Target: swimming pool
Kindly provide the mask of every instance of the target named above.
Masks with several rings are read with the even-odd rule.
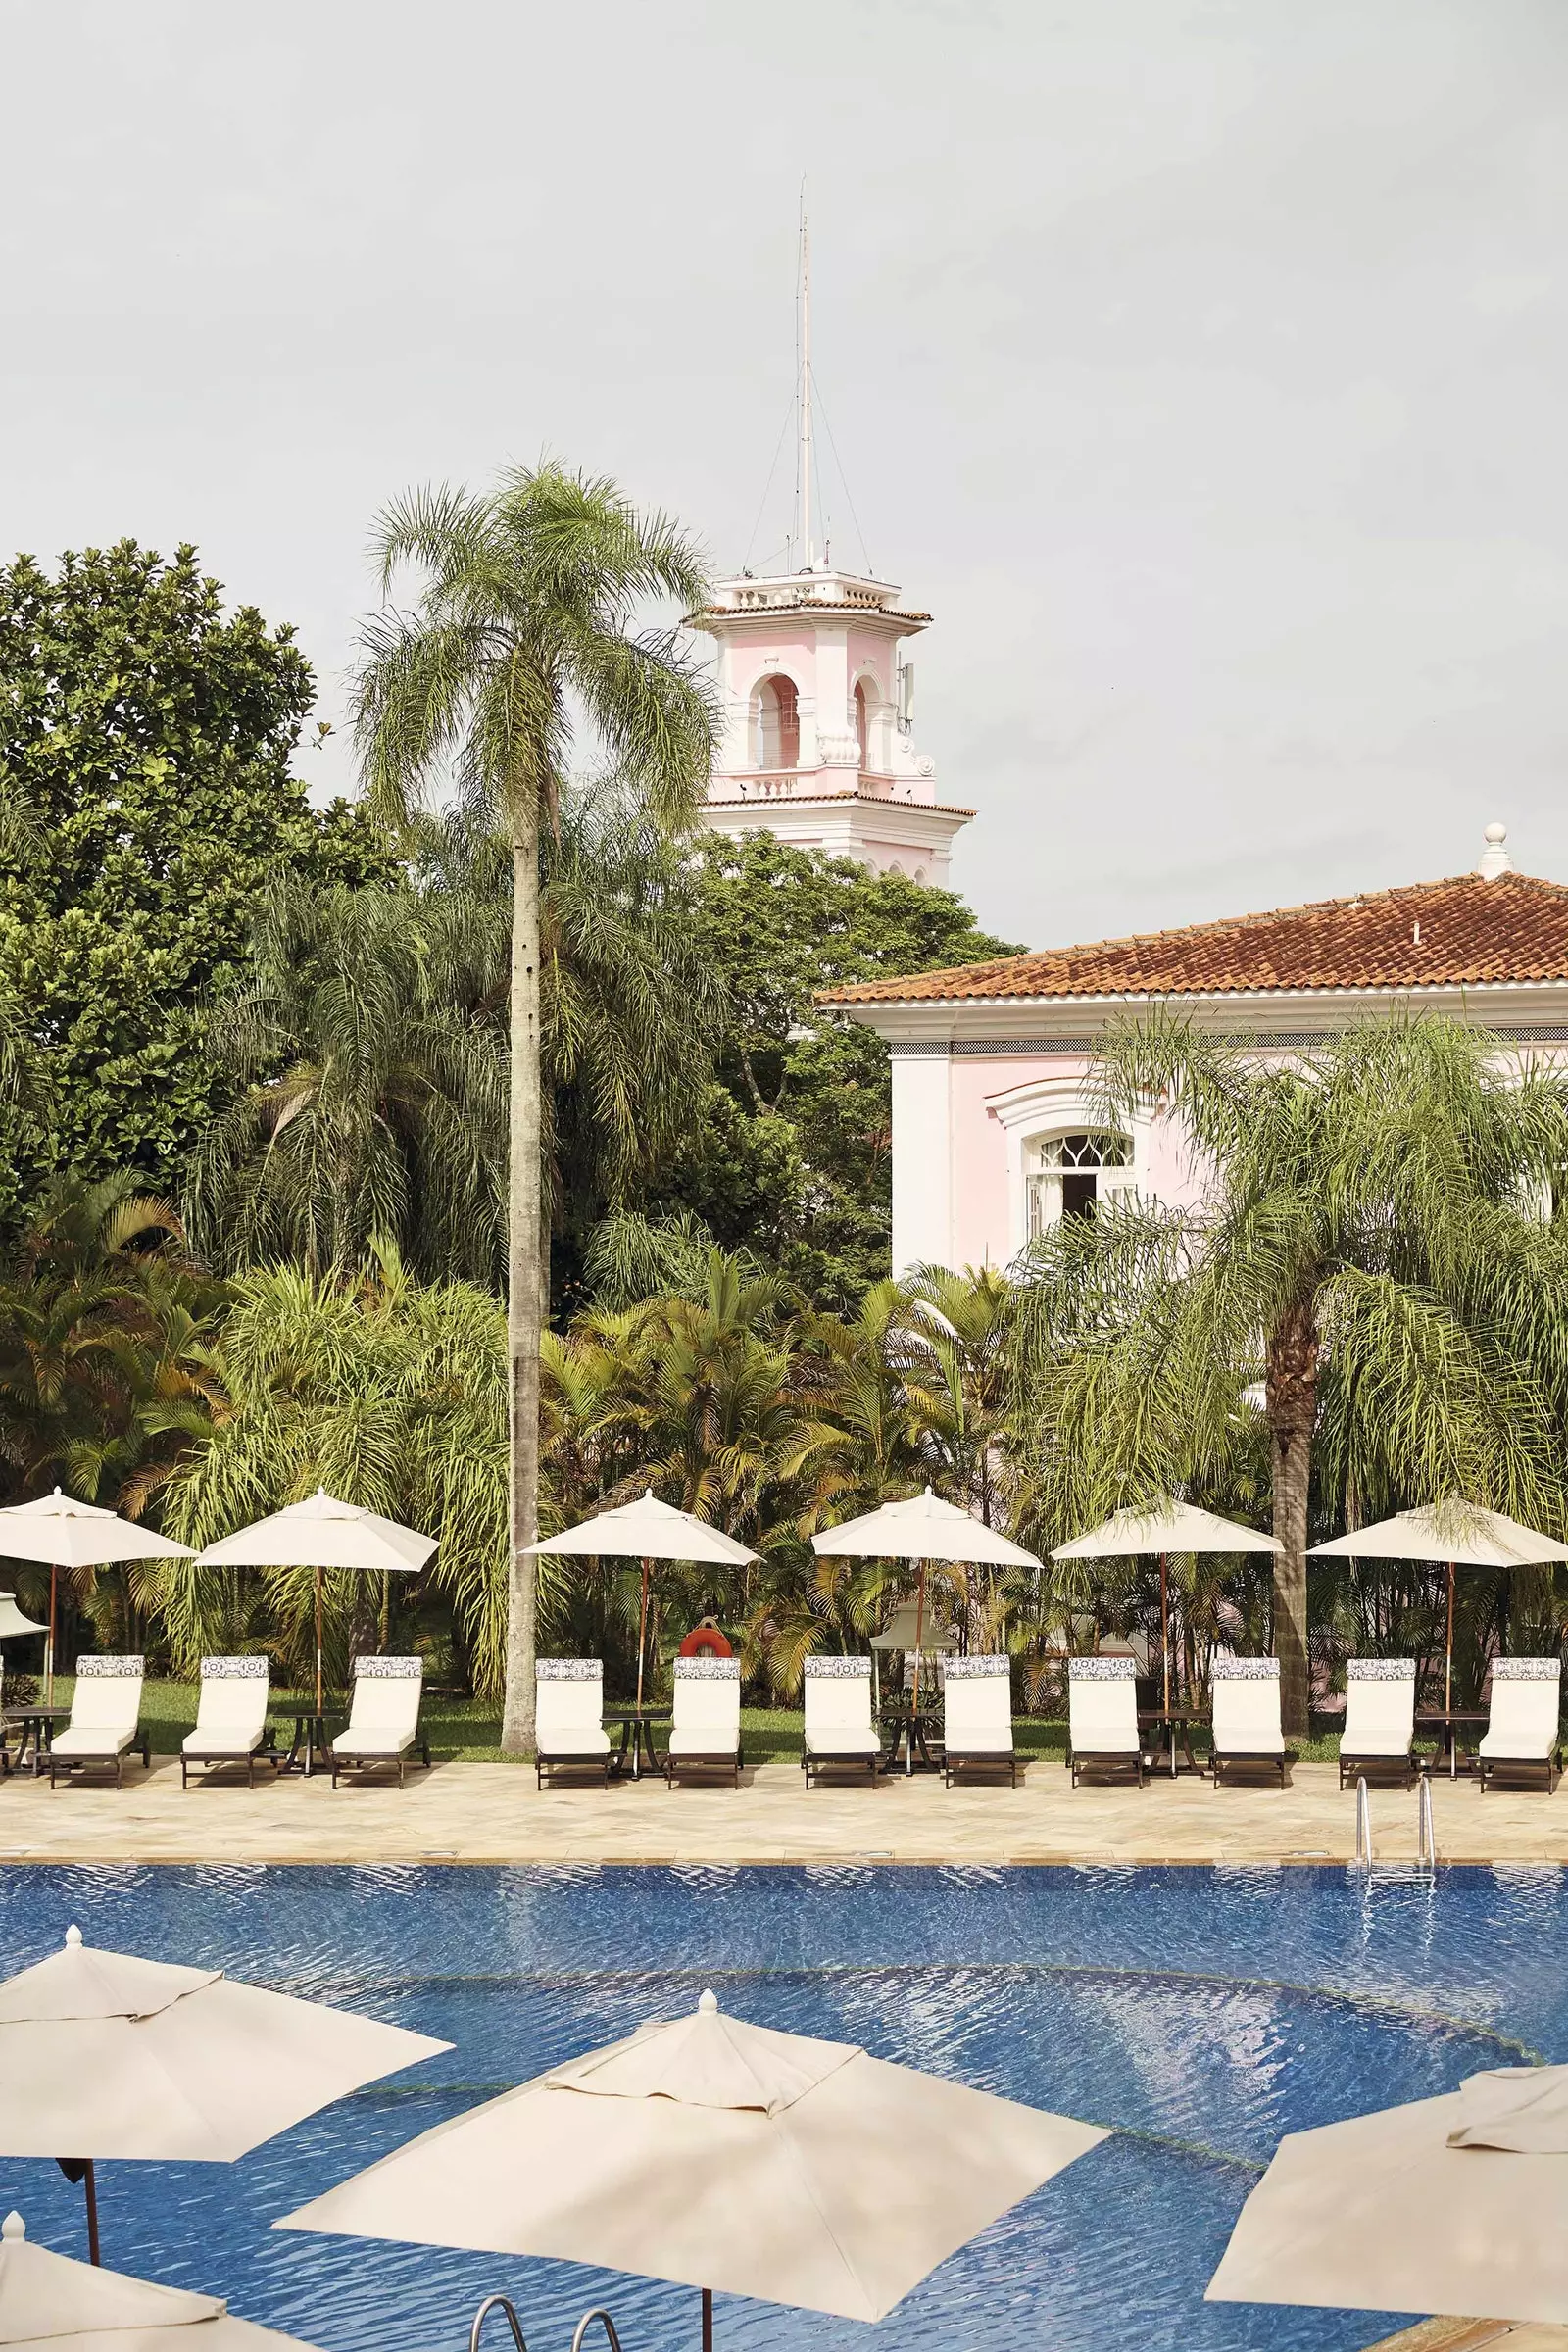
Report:
[[[946,2265],[882,2325],[884,2340],[948,2352],[1037,2344],[1067,2352],[1349,2352],[1395,2330],[1393,2317],[1206,2306],[1200,2298],[1242,2200],[1283,2132],[1450,2088],[1477,2067],[1568,2058],[1568,1876],[1554,1869],[1450,1870],[1430,1884],[1358,1881],[1339,1868],[1127,1869],[14,1868],[0,1873],[0,1975],[46,1954],[74,1919],[90,1943],[211,1965],[450,2038],[451,2054],[343,2102],[233,2166],[105,2166],[99,2192],[106,2262],[229,2296],[237,2310],[337,2352],[460,2352],[480,2296],[501,2287],[517,2301],[532,2352],[565,2352],[576,2317],[600,2299],[614,2311],[627,2352],[669,2352],[696,2339],[696,2297],[688,2290],[563,2266],[270,2231],[270,2220],[451,2113],[652,2017],[686,2010],[710,1984],[725,2007],[768,2025],[858,2041],[876,2052],[1116,2129],[1114,2135]],[[719,2352],[793,2352],[873,2342],[857,2325],[719,2298]],[[0,2160],[0,2212],[18,2206],[40,2241],[84,2256],[79,2197],[50,2165]]]

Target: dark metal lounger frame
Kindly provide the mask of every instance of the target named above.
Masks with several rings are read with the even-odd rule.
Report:
[[[872,1788],[877,1787],[882,1768],[882,1755],[879,1748],[868,1753],[864,1751],[837,1754],[821,1751],[812,1752],[803,1749],[801,1761],[808,1788],[811,1787],[813,1778],[820,1778],[824,1771],[868,1772]]]
[[[967,1773],[979,1776],[1008,1774],[1012,1788],[1017,1788],[1021,1760],[1015,1750],[999,1750],[956,1751],[949,1745],[944,1750],[945,1787],[952,1788],[956,1777]]]
[[[1413,1787],[1421,1771],[1411,1745],[1408,1750],[1400,1754],[1358,1756],[1342,1748],[1339,1759],[1339,1786],[1343,1792],[1358,1778],[1365,1777],[1370,1784],[1375,1777],[1382,1775],[1396,1776],[1400,1785],[1406,1788]]]
[[[547,1775],[551,1784],[563,1775],[576,1773],[589,1777],[597,1777],[608,1791],[611,1774],[612,1754],[608,1743],[602,1754],[566,1754],[555,1755],[540,1751],[536,1753],[536,1787],[541,1789],[547,1785]]]
[[[275,1749],[275,1728],[269,1723],[258,1745],[242,1754],[232,1750],[187,1750],[182,1747],[180,1757],[182,1789],[188,1788],[190,1767],[200,1765],[211,1769],[243,1763],[247,1768],[247,1787],[255,1788],[255,1764],[260,1760],[271,1765],[274,1776],[284,1760]]]
[[[1556,1744],[1544,1758],[1511,1758],[1504,1756],[1477,1756],[1481,1792],[1485,1792],[1490,1779],[1495,1779],[1498,1773],[1532,1776],[1540,1772],[1544,1792],[1551,1794],[1562,1770],[1562,1747]]]
[[[1211,1754],[1210,1765],[1214,1787],[1218,1788],[1225,1773],[1235,1771],[1261,1771],[1278,1772],[1280,1788],[1286,1788],[1289,1760],[1286,1752],[1237,1750],[1222,1752],[1216,1747]]]
[[[676,1755],[667,1750],[662,1765],[667,1788],[672,1788],[677,1775],[691,1774],[697,1776],[729,1775],[737,1791],[740,1787],[740,1776],[744,1761],[742,1741],[738,1739],[734,1750],[703,1754],[695,1753]]]
[[[1069,1747],[1064,1760],[1070,1773],[1072,1788],[1077,1788],[1085,1773],[1103,1773],[1110,1775],[1134,1773],[1140,1788],[1144,1787],[1148,1774],[1141,1743],[1136,1750],[1121,1749],[1110,1751],[1079,1750]]]
[[[64,1770],[68,1777],[73,1770],[114,1764],[116,1788],[122,1788],[122,1767],[125,1756],[139,1751],[144,1771],[150,1772],[150,1734],[138,1723],[137,1732],[125,1748],[97,1754],[79,1753],[62,1755],[57,1763],[53,1746],[49,1750],[49,1776],[51,1790],[56,1787],[57,1771]]]
[[[328,1750],[332,1788],[336,1788],[340,1772],[368,1771],[380,1766],[396,1764],[398,1788],[403,1788],[405,1782],[405,1765],[412,1760],[417,1760],[426,1771],[431,1769],[429,1742],[421,1723],[416,1728],[413,1741],[394,1758],[382,1752],[356,1753],[331,1746]]]

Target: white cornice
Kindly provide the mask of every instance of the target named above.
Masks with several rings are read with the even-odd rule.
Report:
[[[1097,1036],[1111,1020],[1130,1011],[1160,1009],[1188,1014],[1203,1028],[1263,1037],[1281,1033],[1331,1031],[1358,1014],[1388,1012],[1401,1006],[1443,1012],[1494,1028],[1568,1027],[1568,982],[1520,981],[1464,987],[1382,988],[1020,999],[882,1002],[829,1006],[868,1026],[892,1043],[986,1042],[1000,1047],[1015,1040],[1020,1050],[1072,1050],[1076,1042]]]

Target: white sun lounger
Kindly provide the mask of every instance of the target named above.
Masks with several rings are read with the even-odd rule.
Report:
[[[94,1654],[77,1659],[75,1687],[69,1726],[55,1736],[50,1751],[50,1785],[56,1786],[57,1771],[113,1764],[117,1788],[122,1785],[122,1763],[126,1752],[139,1748],[144,1770],[150,1770],[150,1740],[139,1724],[144,1678],[143,1656]]]
[[[1340,1786],[1343,1790],[1353,1778],[1395,1775],[1405,1785],[1413,1783],[1417,1770],[1413,1749],[1416,1665],[1413,1659],[1350,1659],[1347,1665],[1347,1707],[1340,1748]]]
[[[1066,1760],[1074,1788],[1086,1773],[1132,1773],[1142,1788],[1145,1777],[1142,1740],[1137,1719],[1137,1661],[1129,1655],[1070,1657],[1068,1663],[1069,1731]]]
[[[603,1662],[595,1658],[541,1658],[536,1661],[536,1786],[542,1789],[548,1780],[579,1774],[597,1777],[609,1788],[611,1740],[603,1724]]]
[[[1226,1772],[1264,1769],[1278,1774],[1281,1789],[1285,1788],[1286,1772],[1278,1658],[1267,1657],[1234,1657],[1221,1655],[1211,1661],[1212,1736],[1212,1772],[1216,1788]]]
[[[378,1765],[395,1765],[400,1788],[404,1784],[405,1765],[414,1749],[426,1771],[431,1767],[428,1740],[420,1732],[422,1662],[417,1656],[360,1656],[354,1660],[354,1681],[349,1723],[330,1742],[331,1781],[335,1789],[341,1771],[368,1769]]]
[[[1554,1657],[1497,1658],[1493,1661],[1489,1727],[1478,1748],[1482,1790],[1499,1775],[1532,1779],[1539,1776],[1549,1794],[1561,1766],[1560,1731],[1560,1661]]]
[[[266,1656],[242,1655],[202,1658],[197,1724],[181,1742],[181,1788],[187,1787],[191,1767],[245,1764],[248,1786],[254,1786],[254,1764],[267,1737],[267,1720],[270,1692],[270,1666]],[[275,1771],[278,1758],[270,1756]]]
[[[871,1662],[869,1657],[825,1655],[806,1658],[804,1688],[805,1725],[802,1762],[808,1788],[825,1772],[841,1771],[866,1772],[874,1788],[879,1775],[881,1744],[871,1714]]]
[[[738,1659],[700,1655],[675,1658],[673,1665],[673,1713],[665,1759],[666,1785],[672,1788],[677,1774],[710,1775],[720,1773],[731,1775],[738,1789],[742,1760],[740,1713],[741,1684]]]
[[[1015,1750],[1011,1710],[1010,1661],[1006,1655],[956,1655],[947,1658],[944,1680],[944,1744],[946,1785],[951,1788],[956,1775],[1006,1775],[1016,1788],[1019,1761]]]

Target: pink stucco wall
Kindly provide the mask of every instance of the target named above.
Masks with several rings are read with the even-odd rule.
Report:
[[[995,1106],[1018,1089],[1054,1081],[1087,1102],[1092,1100],[1091,1059],[1087,1054],[1019,1054],[956,1056],[949,1067],[954,1263],[1006,1265],[1023,1238],[1014,1228],[1016,1208],[1009,1185],[1009,1135]],[[1180,1124],[1158,1115],[1139,1124],[1135,1136],[1135,1164],[1140,1191],[1175,1205],[1186,1205],[1202,1197],[1203,1182]],[[1051,1109],[1021,1123],[1017,1136],[1062,1127],[1065,1119]]]

